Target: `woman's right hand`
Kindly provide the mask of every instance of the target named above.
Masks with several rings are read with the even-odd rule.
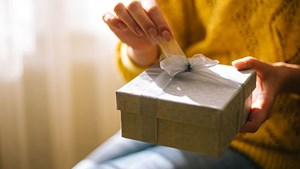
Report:
[[[109,12],[105,13],[103,16],[104,21],[120,40],[128,45],[128,54],[131,59],[138,65],[144,67],[151,65],[157,58],[159,54],[158,47],[156,41],[170,41],[173,37],[171,30],[155,0],[145,0],[143,1],[133,1],[126,6],[122,3],[118,3],[114,8],[115,15]]]

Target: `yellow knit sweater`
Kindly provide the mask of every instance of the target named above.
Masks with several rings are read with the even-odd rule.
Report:
[[[282,61],[296,64],[300,63],[300,0],[158,0],[159,4],[167,19],[180,45],[188,57],[200,52],[210,58],[219,60],[223,64],[230,64],[233,60],[250,55],[267,62],[275,62]],[[300,96],[292,93],[288,93],[278,96],[272,110],[272,117],[262,125],[256,133],[239,134],[233,141],[231,145],[250,158],[263,168],[270,169],[285,169],[299,168],[300,160]],[[126,80],[130,80],[141,72],[143,68],[136,67],[126,55],[125,45],[118,45],[117,58],[118,65]]]

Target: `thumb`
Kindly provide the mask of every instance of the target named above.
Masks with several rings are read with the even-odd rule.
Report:
[[[232,65],[239,70],[254,69],[258,71],[260,71],[264,70],[264,69],[266,65],[265,65],[266,63],[260,61],[253,57],[249,56],[247,57],[236,60],[232,62]]]

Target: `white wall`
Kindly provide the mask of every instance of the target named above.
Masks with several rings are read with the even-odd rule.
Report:
[[[115,90],[120,87],[123,83],[117,72],[113,59],[115,47],[117,40],[102,21],[101,17],[103,12],[112,8],[116,1],[88,0],[0,0],[0,31],[1,35],[0,46],[0,169],[63,169],[70,168],[94,149],[102,142],[119,129],[119,114],[115,106]]]

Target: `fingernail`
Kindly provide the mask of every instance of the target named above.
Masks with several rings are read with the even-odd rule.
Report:
[[[142,32],[141,27],[140,29],[139,27],[135,29],[138,36],[143,36],[143,30]]]
[[[108,18],[108,13],[105,13],[102,17],[103,21],[106,22],[107,22]]]
[[[127,30],[127,26],[124,24],[120,22],[117,24],[117,25],[120,30],[123,31]]]
[[[155,30],[157,29],[151,28],[148,30],[148,34],[153,38],[156,39],[158,35],[158,32]]]
[[[162,32],[162,36],[165,41],[169,41],[173,38],[172,37],[169,31],[166,30]]]

